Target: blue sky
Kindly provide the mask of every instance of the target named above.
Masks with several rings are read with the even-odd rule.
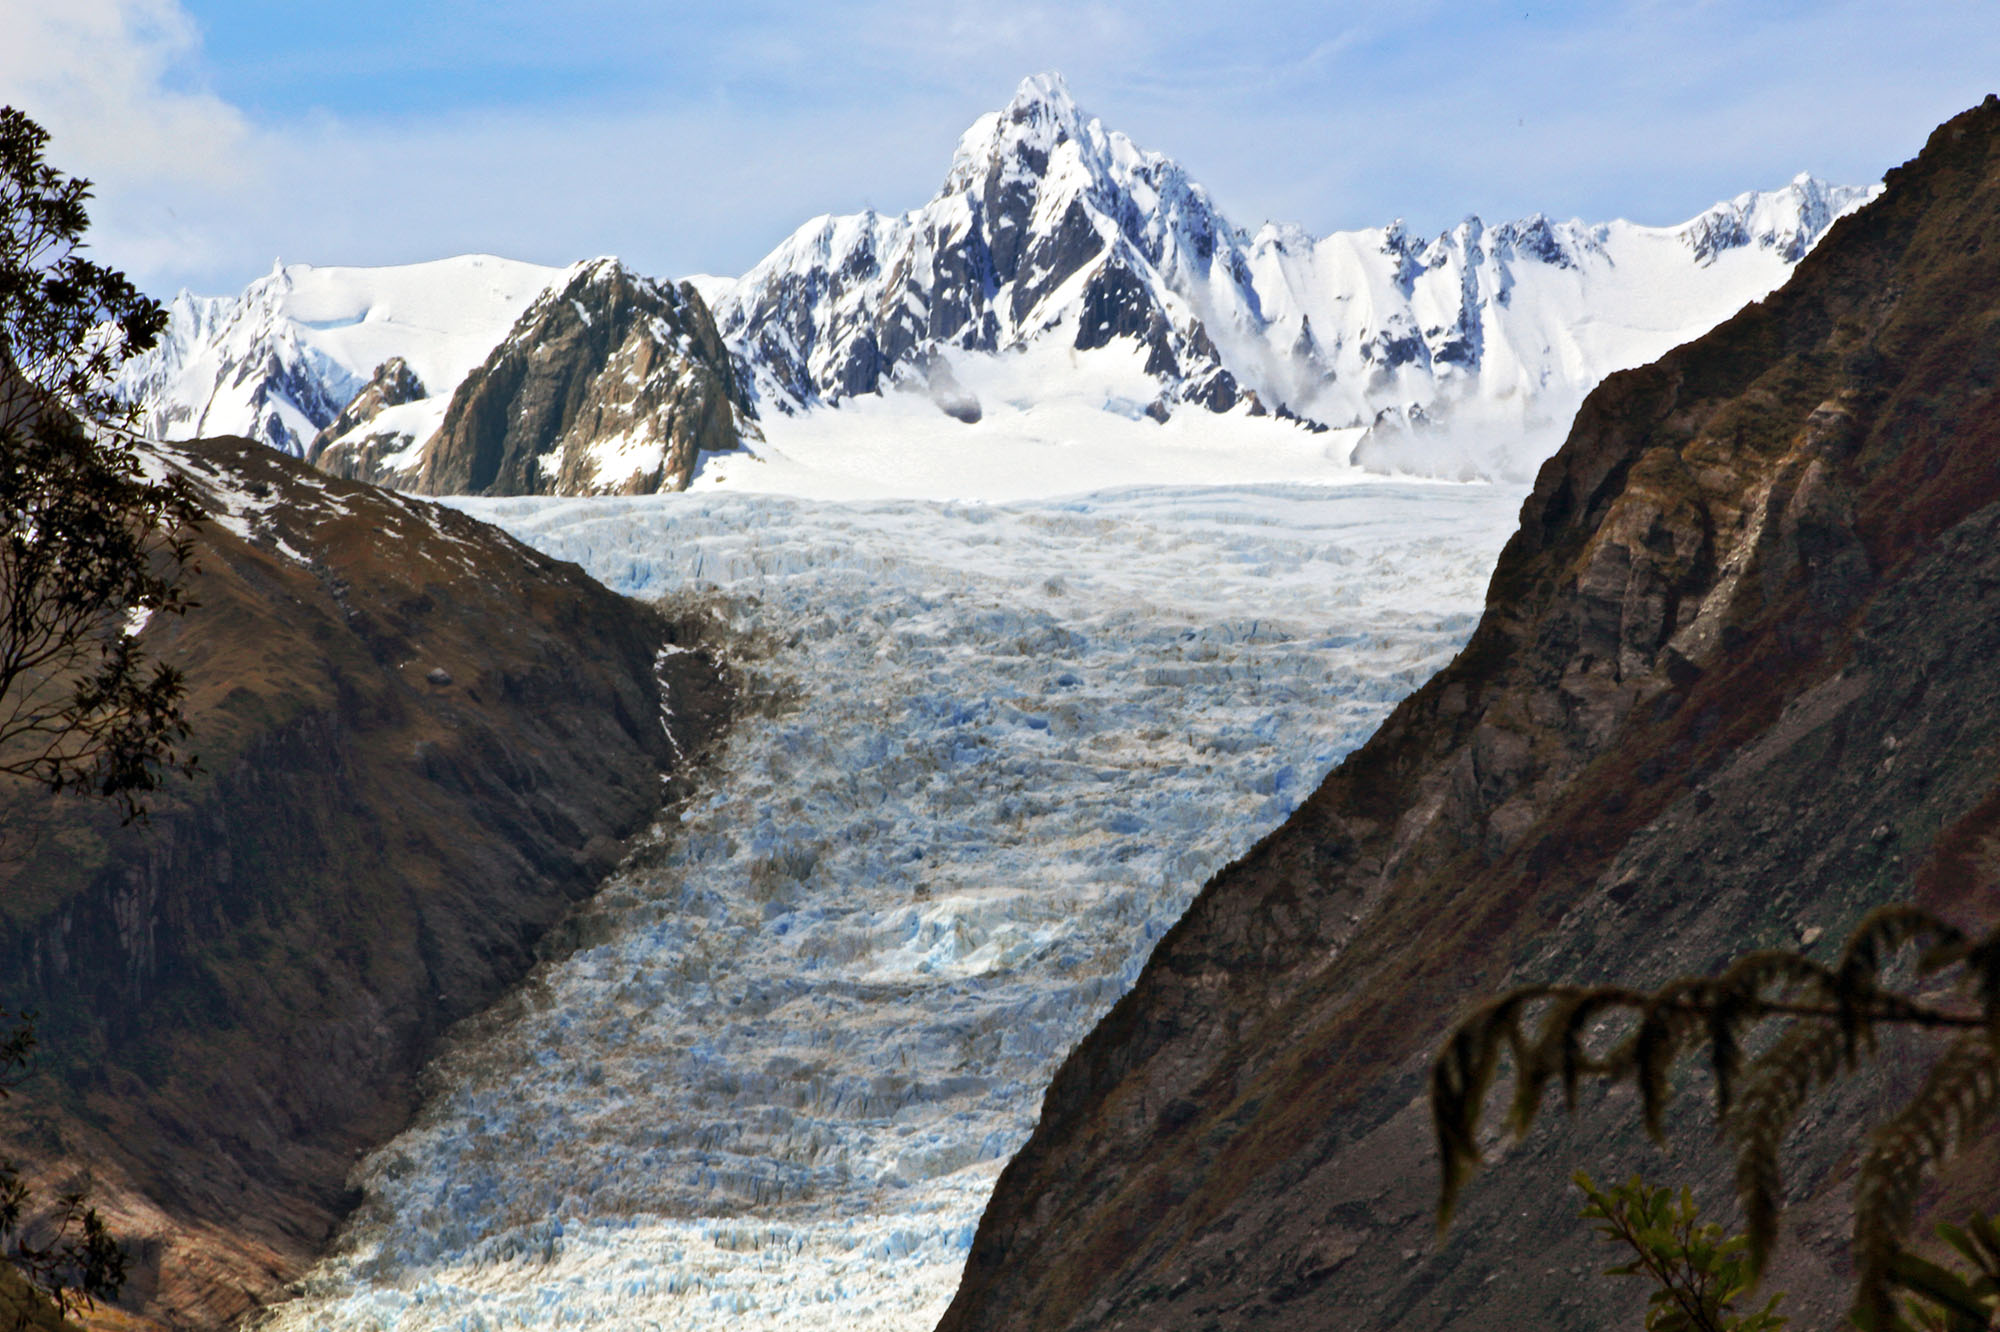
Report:
[[[53,130],[52,160],[98,181],[96,251],[153,290],[233,291],[279,258],[324,263],[395,263],[479,249],[552,264],[612,252],[655,274],[741,271],[814,213],[916,207],[942,179],[957,133],[1033,71],[1060,69],[1086,110],[1189,167],[1239,226],[1290,220],[1317,232],[1404,219],[1432,232],[1473,211],[1491,220],[1531,213],[1671,223],[1742,189],[1777,186],[1799,170],[1859,183],[1915,153],[1932,125],[2000,86],[2000,11],[1987,0],[1936,0],[1923,4],[1605,0],[1601,3],[1102,3],[743,3],[711,6],[614,0],[324,4],[231,0],[0,0],[0,93]]]

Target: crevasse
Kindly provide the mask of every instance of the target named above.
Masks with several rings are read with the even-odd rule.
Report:
[[[334,1253],[272,1317],[277,1328],[471,1329],[588,1324],[651,1328],[925,1329],[944,1308],[997,1171],[1028,1133],[1053,1067],[1120,994],[1207,876],[1284,817],[1332,764],[1464,641],[1521,494],[1503,488],[1364,484],[1345,487],[1160,488],[1009,505],[899,501],[833,503],[731,494],[469,502],[465,507],[633,595],[700,595],[725,612],[764,702],[739,724],[701,792],[662,825],[573,926],[582,946],[455,1037],[418,1124],[358,1167],[366,1199]]]

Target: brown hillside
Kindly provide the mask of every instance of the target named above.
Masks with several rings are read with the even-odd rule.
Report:
[[[1811,943],[1828,953],[1867,907],[1918,892],[1963,912],[1995,900],[1990,838],[2000,822],[2000,114],[1992,98],[1942,127],[1875,204],[1837,225],[1782,291],[1651,366],[1614,377],[1589,398],[1560,454],[1545,466],[1492,582],[1483,623],[1455,663],[1413,697],[1284,826],[1208,885],[1128,995],[1062,1066],[1032,1139],[1001,1178],[942,1329],[1591,1329],[1635,1323],[1643,1293],[1589,1276],[1604,1264],[1565,1184],[1573,1166],[1717,1182],[1694,1096],[1684,1098],[1681,1153],[1670,1162],[1635,1145],[1630,1104],[1591,1098],[1571,1124],[1556,1118],[1472,1185],[1451,1235],[1436,1244],[1424,1072],[1443,1028],[1471,999],[1518,980],[1659,980],[1760,945]],[[1795,1229],[1772,1285],[1792,1287],[1798,1327],[1830,1326],[1845,1299],[1841,1156],[1872,1111],[1865,1092],[1828,1104],[1794,1143]],[[1956,1194],[2000,1200],[1990,1176],[1957,1179]]]
[[[185,671],[200,779],[167,790],[148,827],[120,828],[111,810],[14,786],[0,792],[0,1004],[40,1010],[43,1071],[8,1105],[4,1149],[50,1187],[87,1165],[117,1234],[137,1242],[129,1305],[147,1321],[219,1328],[274,1297],[315,1256],[348,1205],[344,1179],[357,1154],[400,1128],[415,1105],[415,1074],[448,1024],[481,1008],[530,967],[538,937],[597,882],[663,802],[664,782],[720,728],[728,697],[721,671],[704,653],[658,654],[687,630],[487,526],[447,509],[325,476],[254,442],[223,440],[165,448],[219,507],[197,550],[196,611],[147,624],[144,646]]]

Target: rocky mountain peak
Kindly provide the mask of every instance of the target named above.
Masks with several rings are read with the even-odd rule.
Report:
[[[388,422],[381,419],[393,409],[424,401],[429,392],[403,357],[392,357],[376,367],[370,379],[331,423],[319,432],[305,452],[306,461],[321,470],[347,479],[379,483],[395,473],[398,458],[414,443],[414,432],[392,417]]]
[[[929,377],[952,351],[992,353],[1055,337],[1084,352],[1135,341],[1149,373],[1160,377],[1162,403],[1197,399],[1224,409],[1241,398],[1181,291],[1206,279],[1212,259],[1242,242],[1177,163],[1141,149],[1078,108],[1060,74],[1026,79],[1006,108],[981,116],[961,138],[940,193],[926,205],[902,217],[820,218],[802,228],[730,291],[717,311],[723,328],[758,371],[759,393],[787,411]],[[1225,270],[1236,283],[1244,277],[1240,255]]]
[[[938,195],[908,213],[815,217],[739,280],[709,279],[714,318],[747,401],[787,414],[952,379],[1024,406],[1056,386],[992,358],[1042,346],[1066,369],[1059,390],[1130,417],[1162,419],[1191,403],[1216,411],[1264,410],[1365,433],[1349,456],[1377,470],[1460,477],[1531,478],[1585,393],[1610,371],[1643,363],[1770,291],[1837,217],[1867,194],[1802,176],[1780,190],[1736,196],[1678,227],[1471,219],[1434,236],[1401,225],[1315,237],[1296,227],[1266,226],[1253,242],[1173,159],[1140,147],[1081,108],[1058,73],[1028,77],[1004,106],[977,119],[960,139]],[[130,370],[122,383],[161,437],[235,430],[296,454],[322,433],[390,355],[404,355],[434,398],[389,410],[350,454],[363,475],[391,482],[440,425],[454,390],[551,281],[618,288],[633,277],[607,258],[563,272],[467,255],[409,269],[343,270],[280,265],[233,301],[178,300],[169,338]],[[959,389],[929,392],[965,417]]]
[[[252,437],[292,455],[302,455],[370,382],[374,368],[400,357],[432,392],[446,395],[505,331],[556,271],[482,254],[386,268],[321,267],[279,263],[233,298],[176,297],[167,332],[153,350],[128,362],[119,375],[118,392],[144,409],[144,430],[155,439],[176,439],[229,433]],[[419,433],[435,428],[435,415]]]
[[[438,430],[398,480],[428,494],[519,494],[647,493],[686,487],[702,454],[734,450],[746,432],[755,435],[754,414],[709,310],[694,285],[649,280],[609,257],[576,264],[534,301],[486,359],[457,389]]]
[[[1006,108],[979,116],[959,139],[942,193],[964,192],[996,171],[1038,177],[1046,171],[1051,156],[1059,146],[1083,140],[1092,124],[1078,107],[1060,73],[1048,72],[1024,79]]]
[[[1678,229],[1700,265],[1710,264],[1724,251],[1749,246],[1773,251],[1790,264],[1799,261],[1836,217],[1876,194],[1880,188],[1837,186],[1802,171],[1780,190],[1746,192],[1710,208]]]

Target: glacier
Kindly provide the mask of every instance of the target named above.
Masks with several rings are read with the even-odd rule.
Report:
[[[488,1329],[597,1324],[644,1328],[919,1329],[942,1313],[997,1172],[1030,1131],[1053,1067],[1122,992],[1206,878],[1274,826],[1469,634],[1523,494],[1519,487],[1359,480],[1347,485],[1145,486],[999,503],[899,498],[837,501],[716,491],[632,498],[458,501],[628,594],[707,605],[747,680],[750,705],[709,772],[562,932],[568,944],[497,1008],[453,1033],[415,1125],[356,1166],[363,1201],[328,1257],[265,1322],[272,1329]]]

